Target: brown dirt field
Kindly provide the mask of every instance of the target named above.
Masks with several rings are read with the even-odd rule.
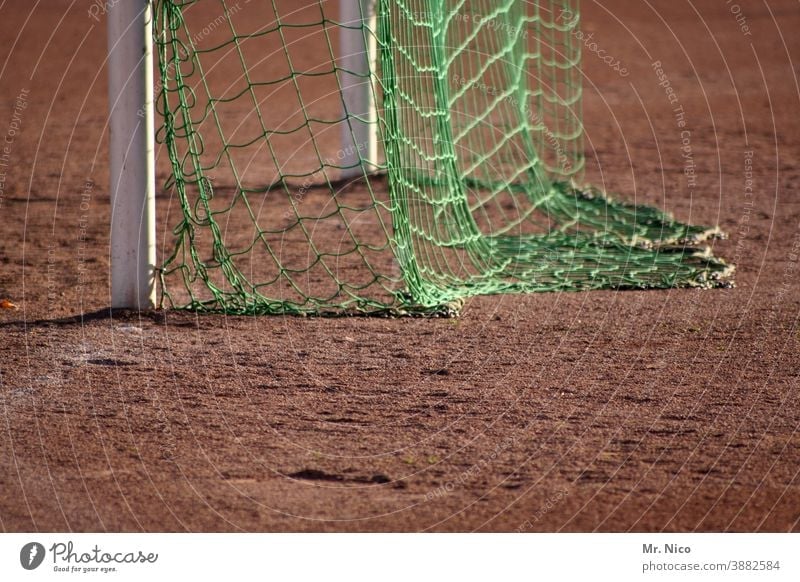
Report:
[[[87,16],[88,2],[0,2],[0,87],[0,138],[7,137],[0,196],[0,295],[18,303],[19,310],[0,310],[0,523],[2,531],[421,531],[800,531],[800,199],[800,93],[797,80],[799,10],[796,1],[740,1],[749,36],[724,2],[584,2],[584,28],[602,50],[624,64],[630,74],[623,78],[588,48],[585,52],[588,178],[630,200],[662,205],[683,220],[721,225],[731,237],[714,243],[714,252],[737,264],[736,289],[563,293],[470,299],[461,318],[452,320],[240,318],[166,312],[109,314],[105,27]],[[660,60],[686,112],[698,184],[691,189],[683,173],[681,130],[651,64]],[[752,152],[753,195],[745,191],[746,158]],[[159,235],[168,241],[170,225],[159,223]]]

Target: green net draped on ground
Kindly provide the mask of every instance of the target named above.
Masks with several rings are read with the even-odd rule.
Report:
[[[165,120],[157,136],[168,152],[174,196],[170,211],[176,241],[162,268],[163,303],[168,306],[240,314],[449,313],[467,296],[493,293],[718,285],[730,271],[726,264],[695,245],[719,233],[716,229],[682,224],[654,208],[612,201],[591,188],[582,188],[583,156],[577,2],[504,0],[377,0],[377,26],[346,24],[377,40],[379,63],[368,75],[379,114],[375,123],[381,151],[379,159],[359,159],[357,180],[343,160],[342,130],[366,121],[346,113],[341,91],[343,70],[336,40],[346,26],[338,21],[338,1],[157,0],[155,31],[160,73],[157,107]]]

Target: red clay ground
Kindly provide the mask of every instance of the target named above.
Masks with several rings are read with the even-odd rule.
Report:
[[[724,2],[584,2],[585,33],[631,72],[623,78],[588,48],[585,53],[587,142],[591,180],[631,199],[663,205],[686,221],[719,224],[732,235],[713,249],[737,265],[736,289],[711,291],[609,292],[493,297],[470,300],[460,320],[421,320],[198,317],[174,312],[108,315],[108,217],[106,137],[105,28],[88,17],[85,2],[0,3],[1,74],[0,137],[10,135],[1,194],[0,293],[21,307],[0,312],[0,528],[5,531],[429,530],[570,531],[800,530],[800,338],[798,334],[800,254],[800,122],[796,65],[800,11],[797,2],[740,2],[749,36]],[[651,64],[660,61],[684,109],[698,178],[692,189],[683,174],[681,129]],[[752,196],[745,188],[748,151],[752,152]]]

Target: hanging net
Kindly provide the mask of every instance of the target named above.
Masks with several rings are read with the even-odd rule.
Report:
[[[722,285],[732,269],[700,244],[719,233],[718,229],[681,223],[655,208],[616,201],[583,184],[579,22],[577,1],[465,0],[378,0],[374,7],[362,0],[362,21],[341,22],[338,2],[318,0],[270,1],[157,0],[155,34],[160,75],[157,109],[164,119],[158,137],[169,157],[170,224],[174,224],[174,243],[161,268],[162,305],[230,314],[456,314],[463,298],[479,294],[602,289],[640,289]],[[366,73],[345,69],[339,36],[356,31],[364,47],[376,46],[377,58]],[[363,77],[378,116],[350,112],[342,88],[348,75]],[[357,133],[370,125],[380,146],[378,154],[358,141]]]

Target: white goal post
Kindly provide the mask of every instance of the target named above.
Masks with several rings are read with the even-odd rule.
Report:
[[[116,308],[149,309],[155,306],[156,296],[154,114],[152,43],[152,6],[150,0],[125,0],[109,4],[107,29],[108,35],[109,131],[109,158],[111,214],[111,307]]]
[[[365,30],[377,31],[377,0],[341,0],[340,9],[340,55],[341,68],[340,81],[345,110],[343,115],[350,122],[343,124],[342,147],[342,165],[351,169],[343,171],[342,178],[346,179],[363,176],[365,171],[369,172],[375,168],[360,168],[360,160],[377,161],[378,155],[377,130],[377,110],[374,93],[371,83],[370,72],[376,70],[377,60],[377,37]]]
[[[120,0],[107,4],[109,116],[109,153],[111,220],[110,262],[111,266],[111,308],[150,309],[156,305],[155,147],[153,59],[153,0]],[[376,68],[377,42],[374,34],[366,32],[363,27],[376,31],[376,0],[340,0],[340,19],[340,80],[347,123],[342,125],[342,165],[351,167],[342,173],[342,179],[355,178],[375,169],[360,167],[360,160],[377,161],[377,109],[369,75]]]

